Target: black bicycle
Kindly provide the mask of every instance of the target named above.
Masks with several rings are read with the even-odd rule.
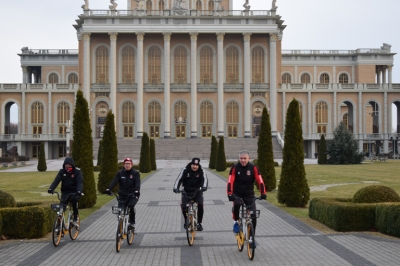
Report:
[[[201,191],[200,189],[193,192],[185,192],[184,190],[180,191],[188,200],[189,198],[189,202],[186,206],[186,219],[185,224],[187,239],[189,245],[192,246],[194,242],[196,234],[197,228],[197,207],[198,209],[197,203],[194,199],[197,193],[197,192]]]

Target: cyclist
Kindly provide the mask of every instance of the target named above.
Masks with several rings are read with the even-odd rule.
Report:
[[[53,182],[50,186],[48,190],[48,194],[52,194],[60,182],[62,182],[61,189],[61,205],[67,206],[70,200],[72,204],[73,210],[73,219],[72,223],[74,226],[78,226],[77,221],[78,223],[78,202],[82,195],[83,187],[83,177],[82,172],[80,168],[76,167],[74,161],[72,157],[66,157],[63,164],[63,168],[59,170],[59,171]],[[65,201],[70,193],[76,193],[74,197],[70,197],[69,201]]]
[[[134,208],[137,203],[140,196],[140,188],[141,182],[140,177],[140,173],[133,168],[133,163],[131,158],[125,158],[123,162],[124,164],[124,168],[118,171],[115,176],[113,180],[108,187],[104,193],[111,195],[112,193],[112,189],[119,183],[119,188],[118,193],[121,201],[126,201],[129,194],[134,194],[134,196],[130,198],[126,205],[131,209],[130,210],[129,218],[130,222],[128,226],[129,230],[135,230],[135,212]],[[125,209],[124,203],[118,203],[118,208]]]
[[[174,184],[173,192],[178,193],[181,191],[179,189],[182,184],[186,193],[192,193],[201,188],[201,192],[197,192],[194,199],[198,206],[198,210],[197,214],[198,220],[197,227],[197,231],[203,231],[202,222],[204,211],[204,200],[202,192],[207,190],[208,185],[208,181],[207,176],[201,166],[199,158],[193,158],[190,163],[188,163],[186,167],[182,169]],[[186,206],[189,202],[189,200],[186,196],[182,194],[181,208],[184,219],[186,222],[186,214],[187,210]],[[184,221],[184,227],[186,230],[186,224]]]
[[[266,189],[261,175],[258,168],[253,164],[249,162],[249,155],[248,151],[241,151],[239,155],[239,162],[235,164],[231,167],[228,179],[227,188],[227,192],[229,201],[233,201],[233,216],[234,224],[233,229],[234,233],[239,233],[239,226],[238,222],[239,216],[239,211],[241,204],[240,199],[235,197],[241,197],[246,205],[252,205],[251,210],[256,211],[256,205],[254,199],[254,182],[257,181],[261,195],[261,199],[266,199]],[[253,227],[255,232],[257,220],[256,218],[252,218]]]

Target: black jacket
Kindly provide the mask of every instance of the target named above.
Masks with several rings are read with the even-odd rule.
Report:
[[[59,171],[53,182],[50,186],[50,189],[54,191],[60,182],[62,182],[61,187],[61,192],[64,193],[70,193],[83,192],[83,177],[82,172],[80,168],[76,167],[74,161],[72,157],[66,157],[63,164],[63,168],[59,170]],[[65,169],[65,164],[69,164],[73,166],[73,171],[69,174]]]
[[[193,192],[200,188],[204,188],[207,189],[208,185],[208,181],[207,176],[204,171],[200,164],[198,170],[194,172],[191,168],[191,163],[189,163],[180,173],[178,177],[175,182],[174,187],[175,189],[179,189],[182,184],[183,186],[185,191],[188,192]]]
[[[119,184],[119,188],[118,193],[120,196],[127,196],[136,192],[136,190],[139,194],[140,190],[141,181],[140,178],[140,173],[133,168],[132,167],[130,171],[126,171],[124,168],[119,171],[118,171],[113,180],[108,187],[109,190],[112,190],[117,184],[118,183]]]
[[[227,188],[227,194],[235,194],[235,195],[243,198],[254,197],[254,188],[255,180],[258,184],[261,195],[266,193],[266,188],[258,168],[253,164],[249,162],[246,166],[242,166],[239,162],[231,167],[228,179]]]

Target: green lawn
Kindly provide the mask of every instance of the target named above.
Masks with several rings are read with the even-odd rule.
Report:
[[[0,189],[11,194],[17,202],[29,202],[36,201],[52,203],[58,202],[57,196],[56,194],[52,195],[47,193],[48,188],[53,181],[58,172],[59,171],[39,172],[0,172]],[[96,203],[93,207],[85,209],[80,209],[79,213],[82,220],[111,200],[115,197],[97,193],[97,199]],[[97,183],[99,172],[94,172],[95,182]],[[141,180],[152,173],[147,173],[145,174],[141,173]],[[61,184],[59,184],[55,191],[60,191]]]
[[[361,188],[373,184],[378,184],[387,186],[392,188],[400,195],[400,178],[399,174],[400,168],[400,160],[389,160],[386,162],[365,163],[357,165],[305,165],[306,176],[310,190],[310,199],[317,197],[330,197],[351,198]],[[277,206],[296,217],[301,218],[308,217],[308,206],[305,208],[289,208],[279,204],[277,200],[277,190],[267,193],[267,201]],[[281,166],[275,167],[277,183],[278,187],[281,170]],[[227,178],[229,173],[229,169],[226,171],[217,173]]]

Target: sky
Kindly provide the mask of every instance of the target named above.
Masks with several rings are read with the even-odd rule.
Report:
[[[282,49],[333,50],[354,50],[360,48],[379,48],[385,43],[390,44],[392,53],[400,53],[400,35],[397,29],[400,25],[400,0],[276,0],[277,13],[287,26],[283,32]],[[32,49],[78,49],[78,44],[76,32],[72,25],[81,13],[84,0],[41,0],[37,1],[27,0],[8,1],[0,0],[0,8],[3,12],[0,17],[0,32],[2,36],[0,44],[0,83],[22,83],[22,71],[20,67],[20,59],[17,54],[21,52],[21,48],[26,46]],[[272,0],[248,0],[252,10],[271,10]],[[110,4],[110,0],[89,0],[89,9],[106,10]],[[400,60],[400,55],[395,55],[393,71],[393,83],[400,83],[400,65],[396,66],[397,60]],[[116,0],[118,10],[127,10],[127,0]],[[243,10],[244,0],[233,0],[235,10]],[[16,122],[16,110],[11,109],[11,121]]]

